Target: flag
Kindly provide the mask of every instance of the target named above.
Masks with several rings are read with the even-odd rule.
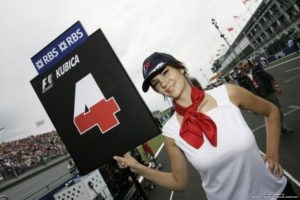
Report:
[[[242,0],[242,3],[245,4],[251,0]]]
[[[38,127],[43,125],[44,124],[44,120],[42,119],[43,120],[36,121],[36,126]]]
[[[232,27],[230,27],[226,29],[228,30],[226,31],[230,32],[234,30]]]

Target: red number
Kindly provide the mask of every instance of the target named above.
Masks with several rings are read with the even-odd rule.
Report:
[[[105,98],[93,77],[91,74],[89,74],[83,78],[76,83],[75,95],[74,118],[74,123],[78,130],[80,134],[84,134],[87,131],[95,126],[98,126],[101,132],[104,133],[108,131],[118,125],[119,121],[115,115],[120,109],[113,96],[107,100]]]

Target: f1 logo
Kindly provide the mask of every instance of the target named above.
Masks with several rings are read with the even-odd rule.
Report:
[[[115,114],[120,111],[120,109],[117,103],[113,97],[106,99],[101,91],[92,75],[88,74],[83,78],[76,83],[75,93],[74,116],[74,123],[78,130],[80,134],[83,134],[95,126],[99,126],[98,127],[103,134],[104,133],[117,126],[119,122]]]
[[[53,76],[54,75],[50,74],[42,80],[42,92],[44,93],[53,86]]]

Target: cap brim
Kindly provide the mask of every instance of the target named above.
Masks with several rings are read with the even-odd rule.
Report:
[[[150,85],[149,80],[144,80],[144,81],[142,85],[143,92],[147,92],[149,89]]]
[[[159,71],[158,69],[158,72],[156,72],[147,77],[144,81],[142,85],[142,88],[144,92],[147,92],[149,89],[151,83],[150,82],[152,78],[158,74],[159,74],[160,69]]]

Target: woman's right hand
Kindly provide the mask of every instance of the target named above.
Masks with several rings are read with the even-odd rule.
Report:
[[[267,157],[266,155],[263,159],[265,163],[266,166],[269,170],[275,177],[279,179],[280,178],[283,176],[284,172],[283,168],[282,167],[279,163],[279,162],[271,158],[267,158]]]
[[[132,170],[130,171],[136,172],[136,170],[139,164],[140,164],[136,159],[131,156],[129,152],[125,154],[124,154],[123,158],[122,156],[114,156],[113,159],[116,160],[117,164],[118,164],[119,168],[123,169],[128,167]]]

